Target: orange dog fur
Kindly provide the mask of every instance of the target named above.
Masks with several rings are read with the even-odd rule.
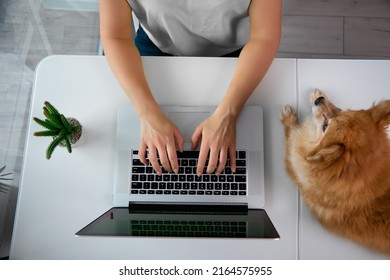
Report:
[[[303,124],[299,124],[298,115],[290,106],[285,106],[279,114],[284,127],[286,141],[285,148],[285,162],[287,172],[297,186],[305,202],[312,212],[325,227],[332,231],[351,239],[360,244],[378,250],[390,253],[390,140],[386,130],[390,123],[390,100],[383,101],[366,110],[350,110],[342,111],[329,101],[326,95],[321,90],[315,90],[310,98],[313,113],[312,117],[307,118]]]

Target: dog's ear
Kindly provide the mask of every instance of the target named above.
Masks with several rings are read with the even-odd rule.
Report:
[[[386,101],[382,101],[376,105],[375,105],[370,109],[372,117],[377,125],[382,128],[383,127],[387,127],[390,123],[390,100],[384,100]]]
[[[344,145],[340,144],[333,144],[329,146],[324,148],[322,148],[314,151],[313,155],[306,157],[306,160],[310,163],[321,162],[328,163],[328,164],[332,163],[336,160],[343,154],[345,149]]]

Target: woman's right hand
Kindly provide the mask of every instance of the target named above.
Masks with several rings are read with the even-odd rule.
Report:
[[[155,110],[152,112],[150,111],[146,112],[140,116],[141,126],[141,141],[139,149],[139,156],[142,163],[148,165],[148,161],[146,157],[146,150],[148,150],[148,156],[149,160],[157,174],[161,175],[162,173],[161,164],[163,168],[169,172],[173,171],[177,173],[179,168],[177,156],[177,151],[182,151],[183,147],[184,139],[180,132],[173,122],[159,110]]]

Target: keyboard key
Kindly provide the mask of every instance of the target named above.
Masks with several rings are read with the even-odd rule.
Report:
[[[236,168],[236,170],[235,174],[246,174],[246,168],[245,168],[240,167]]]
[[[235,178],[235,182],[246,182],[246,176],[244,175],[236,175]]]
[[[145,167],[143,166],[133,166],[132,169],[132,173],[138,174],[142,174],[145,173]]]
[[[241,159],[246,159],[246,151],[239,151],[238,154],[238,158]]]
[[[142,189],[142,183],[140,182],[132,182],[131,187],[133,189]]]
[[[186,175],[182,174],[180,174],[179,177],[179,181],[181,182],[185,182],[186,180]]]
[[[144,164],[138,159],[133,159],[132,161],[132,165],[135,166],[144,166]]]
[[[153,167],[149,166],[147,167],[146,168],[145,172],[149,174],[152,173],[154,173]]]

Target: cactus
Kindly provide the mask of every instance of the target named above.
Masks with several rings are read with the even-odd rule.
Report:
[[[5,171],[6,166],[3,166],[0,170],[0,193],[8,193],[10,188],[10,186],[9,185],[2,182],[1,181],[9,180],[13,180],[10,178],[6,178],[6,176],[8,176],[12,174],[13,173],[7,173],[3,174],[4,169]]]
[[[43,120],[36,117],[32,119],[46,130],[35,132],[33,136],[48,136],[53,138],[53,141],[49,145],[46,151],[46,158],[49,159],[51,158],[52,154],[57,146],[62,145],[66,146],[69,153],[73,152],[72,151],[72,145],[77,141],[79,137],[74,139],[73,135],[77,134],[81,135],[82,126],[75,119],[76,124],[68,118],[58,112],[58,111],[52,104],[45,100],[43,109],[43,113],[46,118],[47,119]]]

